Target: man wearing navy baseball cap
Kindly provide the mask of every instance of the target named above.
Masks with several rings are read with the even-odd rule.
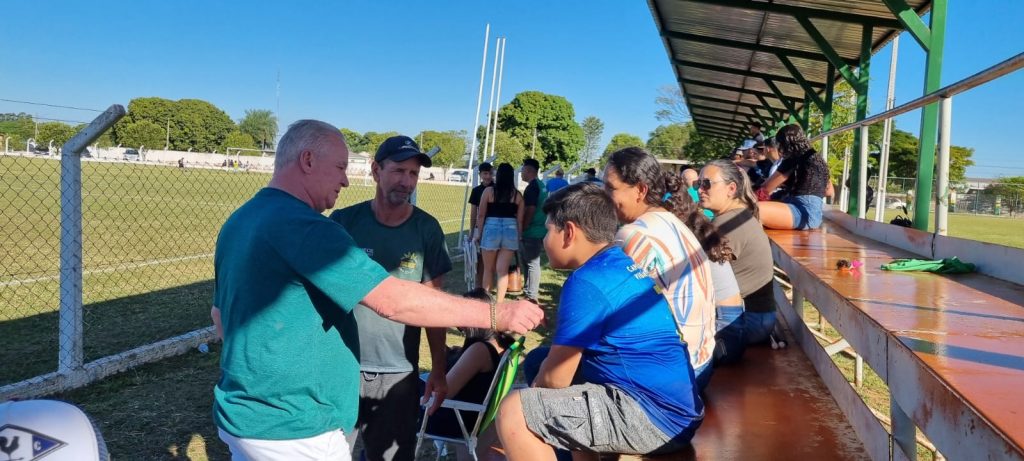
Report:
[[[407,136],[394,136],[384,141],[377,150],[371,168],[376,185],[375,198],[334,212],[329,217],[344,226],[358,246],[393,276],[441,289],[444,275],[452,269],[442,229],[435,218],[410,203],[422,167],[430,167],[432,162],[415,141]],[[361,382],[359,411],[355,430],[349,436],[349,446],[354,447],[357,438],[362,438],[367,460],[413,460],[420,398],[418,372],[421,329],[388,320],[360,303],[354,311],[359,333]],[[427,381],[425,396],[436,393],[435,410],[447,395],[445,333],[444,328],[427,328],[432,361],[432,370]],[[361,459],[357,452],[352,459]]]
[[[378,148],[374,157],[374,160],[378,165],[387,160],[400,163],[415,157],[419,160],[420,166],[428,168],[432,166],[432,160],[428,155],[421,151],[419,146],[411,137],[399,135],[391,137],[385,140]]]

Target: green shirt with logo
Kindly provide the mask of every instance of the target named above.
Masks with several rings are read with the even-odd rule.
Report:
[[[221,377],[214,389],[214,419],[217,426],[236,437],[271,440],[306,438],[337,429],[351,430],[358,414],[359,379],[358,336],[353,311],[361,300],[389,275],[360,249],[343,228],[284,191],[265,187],[229,217],[218,235],[214,260],[214,305],[220,309],[225,338],[221,356]]]
[[[371,206],[371,201],[367,201],[334,212],[329,216],[345,228],[359,247],[370,257],[396,278],[420,283],[432,280],[451,271],[452,263],[447,250],[444,234],[437,220],[419,208],[414,207],[411,216],[398,226],[387,226],[377,221]],[[378,373],[398,373],[418,370],[421,328],[411,327],[384,318],[361,304],[353,311],[359,327],[360,365],[362,371]]]

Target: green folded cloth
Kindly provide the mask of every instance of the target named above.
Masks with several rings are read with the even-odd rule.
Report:
[[[907,259],[898,259],[888,264],[881,265],[881,269],[892,271],[922,271],[943,274],[955,274],[972,273],[977,269],[974,264],[960,261],[957,257],[952,257],[939,260]]]

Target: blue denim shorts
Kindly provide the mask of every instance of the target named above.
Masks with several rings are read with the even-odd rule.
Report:
[[[500,218],[490,217],[485,219],[483,232],[480,246],[482,250],[494,251],[503,249],[510,250],[518,250],[519,246],[516,218]]]
[[[793,216],[793,228],[798,230],[811,229],[815,229],[821,226],[823,214],[823,198],[812,195],[801,195],[786,198],[784,201],[789,207]]]

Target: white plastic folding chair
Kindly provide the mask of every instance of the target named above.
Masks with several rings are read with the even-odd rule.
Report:
[[[444,443],[458,443],[466,446],[472,458],[478,461],[476,451],[479,434],[486,430],[496,417],[498,406],[513,386],[523,352],[524,337],[520,337],[502,355],[497,366],[497,370],[482,404],[448,399],[442,403],[440,408],[448,408],[454,412],[462,434],[462,438],[452,438],[426,433],[428,417],[425,411],[433,405],[433,397],[424,406],[424,411],[421,425],[414,453],[418,453],[424,437]],[[472,428],[467,428],[461,412],[474,412],[478,414],[476,421]],[[437,460],[442,456],[440,448],[437,452]]]
[[[471,238],[463,238],[462,248],[464,263],[464,279],[468,292],[476,288],[476,277],[477,267],[478,249],[476,245],[474,245]]]

